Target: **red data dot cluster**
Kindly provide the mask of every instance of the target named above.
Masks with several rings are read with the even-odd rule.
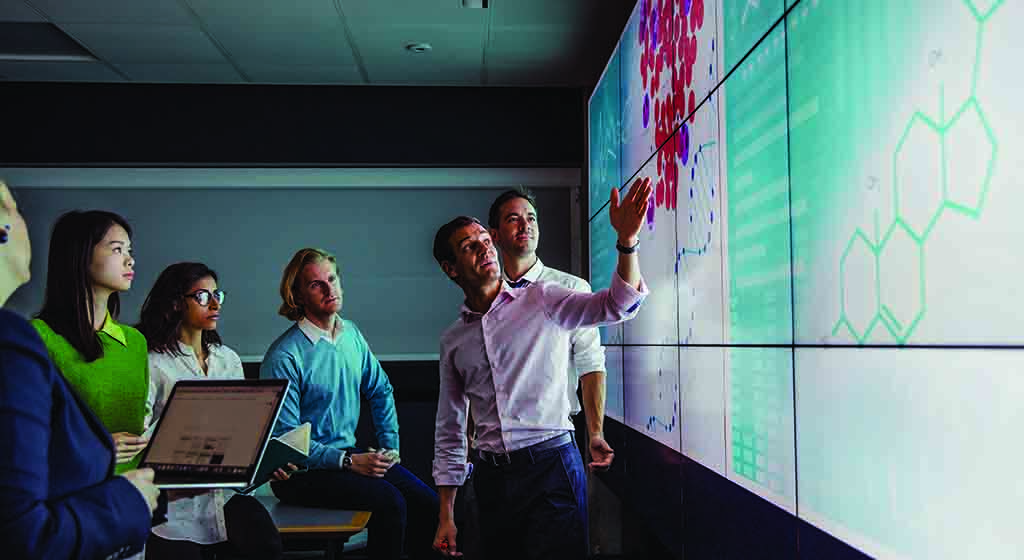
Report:
[[[704,25],[704,0],[642,0],[639,39],[642,48],[640,70],[643,87],[653,106],[651,123],[654,127],[655,147],[664,145],[657,157],[658,180],[653,195],[657,206],[675,210],[678,188],[679,165],[674,160],[686,157],[684,145],[688,145],[688,139],[681,139],[680,135],[689,133],[686,127],[673,137],[673,132],[688,114],[692,125],[696,99],[693,82],[698,45],[697,33]]]

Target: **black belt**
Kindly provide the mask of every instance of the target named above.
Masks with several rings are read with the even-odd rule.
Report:
[[[573,442],[572,431],[567,431],[557,436],[526,447],[509,452],[501,453],[491,452],[483,450],[476,450],[478,457],[484,462],[497,466],[508,466],[512,465],[533,462],[533,453],[564,446]]]

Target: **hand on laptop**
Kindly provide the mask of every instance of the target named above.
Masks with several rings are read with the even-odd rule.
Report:
[[[151,513],[156,509],[160,490],[153,484],[154,472],[152,469],[146,468],[127,471],[121,475],[134,485],[145,500]]]
[[[112,439],[116,449],[117,457],[117,463],[125,463],[131,461],[139,452],[145,448],[148,443],[148,438],[139,436],[128,432],[118,432],[112,434]]]

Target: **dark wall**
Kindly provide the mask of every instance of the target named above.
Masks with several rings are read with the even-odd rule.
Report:
[[[866,560],[867,556],[685,456],[614,420],[605,418],[606,439],[616,451],[616,458],[611,469],[599,476],[621,499],[623,506],[623,555],[627,558],[669,558],[729,560],[823,559]]]
[[[574,88],[422,87],[14,83],[0,84],[4,102],[0,107],[0,120],[4,125],[0,165],[33,166],[49,164],[138,166],[166,164],[213,166],[219,165],[366,166],[581,167],[584,156],[584,91]]]

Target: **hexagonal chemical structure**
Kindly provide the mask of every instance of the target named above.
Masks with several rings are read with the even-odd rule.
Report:
[[[925,312],[924,287],[924,252],[923,245],[902,221],[896,221],[879,244],[879,276],[880,280],[879,307],[879,319],[898,344],[903,344],[911,334]]]
[[[842,313],[852,334],[860,343],[864,342],[877,320],[878,312],[878,266],[875,248],[869,239],[858,229],[847,245],[840,260],[840,272],[842,307]]]
[[[919,114],[915,114],[908,124],[898,144],[894,158],[894,207],[897,219],[902,219],[919,238],[926,239],[928,233],[941,212],[944,200],[942,182],[943,155],[940,135],[934,124],[924,118]]]
[[[910,69],[909,82],[914,84],[921,96],[915,99],[915,108],[940,125],[944,125],[949,117],[972,96],[973,88],[971,72],[975,65],[980,45],[978,39],[979,22],[971,7],[962,0],[931,0],[903,8],[913,11],[907,14],[912,18],[928,18],[916,21],[920,27],[914,40],[901,55],[917,62]]]
[[[966,4],[970,7],[975,16],[979,20],[983,20],[988,18],[993,10],[997,7],[1001,0],[966,0]]]
[[[990,181],[995,160],[996,145],[993,133],[984,118],[977,101],[972,98],[953,118],[945,132],[946,170],[946,199],[952,209],[976,218],[981,211]]]

